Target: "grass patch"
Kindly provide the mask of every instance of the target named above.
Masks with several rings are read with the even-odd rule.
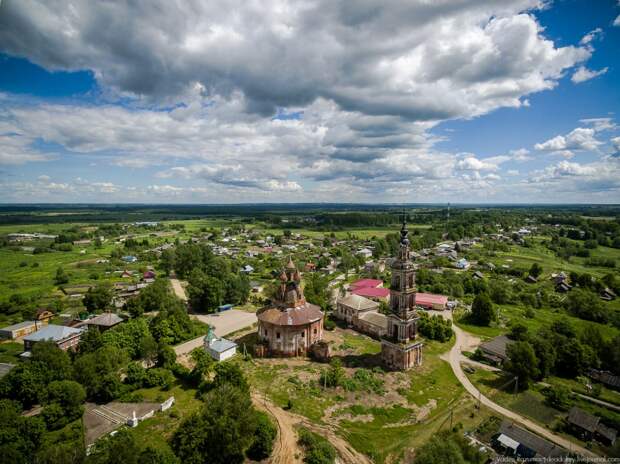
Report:
[[[150,446],[154,448],[161,449],[169,447],[168,441],[184,418],[199,410],[203,404],[200,400],[196,399],[196,390],[185,386],[177,381],[174,387],[167,391],[164,391],[160,388],[146,388],[140,389],[135,392],[143,396],[145,402],[160,402],[165,400],[171,396],[175,396],[175,404],[168,410],[164,412],[158,412],[151,418],[141,422],[132,431],[135,435],[137,441],[143,447]]]
[[[362,335],[357,335],[345,333],[343,346],[341,344],[341,348],[346,349],[355,349],[357,353],[362,355],[367,354],[373,355],[381,352],[381,345],[379,341],[375,340],[370,337]]]
[[[0,363],[10,363],[14,364],[20,360],[19,356],[24,350],[23,344],[18,342],[7,342],[0,344]]]

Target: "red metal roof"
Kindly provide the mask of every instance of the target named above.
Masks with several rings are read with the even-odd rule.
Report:
[[[443,295],[432,294],[426,293],[416,293],[416,304],[423,305],[436,305],[434,304],[446,305],[448,301],[447,297]]]
[[[257,318],[261,321],[281,326],[296,326],[308,324],[319,320],[323,318],[323,313],[318,305],[306,303],[296,307],[282,309],[278,308],[269,308],[264,310],[257,314]]]
[[[354,288],[352,291],[353,294],[365,297],[376,298],[384,298],[390,295],[390,290],[386,288],[381,287],[375,288],[377,287],[361,287],[359,288]]]
[[[367,288],[371,287],[372,288],[376,288],[383,285],[383,281],[382,280],[374,279],[361,279],[351,284],[351,289]]]

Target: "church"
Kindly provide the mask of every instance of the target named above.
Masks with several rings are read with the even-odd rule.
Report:
[[[408,232],[405,217],[403,223],[400,233],[400,243],[398,256],[391,265],[391,278],[389,307],[390,312],[387,318],[387,332],[381,340],[381,356],[383,365],[388,369],[397,370],[407,370],[422,364],[422,351],[423,343],[417,340],[417,329],[419,317],[416,311],[416,300],[415,267],[410,258]]]
[[[262,345],[256,348],[265,347],[266,353],[256,353],[260,355],[283,356],[302,356],[308,354],[315,344],[322,340],[324,315],[319,306],[310,303],[305,300],[301,283],[301,276],[294,263],[290,260],[280,275],[278,288],[273,303],[257,313],[258,325],[258,335]]]

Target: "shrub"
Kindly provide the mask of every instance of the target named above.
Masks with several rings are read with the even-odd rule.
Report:
[[[571,404],[570,398],[571,392],[568,388],[562,385],[558,385],[545,388],[542,393],[545,397],[546,403],[552,407],[564,411],[568,410],[570,408]]]
[[[147,371],[145,384],[149,387],[159,386],[166,390],[169,389],[174,381],[174,377],[170,370],[162,368],[152,368]]]
[[[336,451],[332,445],[323,437],[304,428],[299,428],[299,443],[303,448],[305,452],[304,462],[308,464],[334,464],[336,457]]]
[[[277,433],[276,427],[271,420],[265,413],[257,411],[256,416],[256,429],[255,429],[253,442],[247,450],[246,454],[247,457],[256,461],[259,461],[270,456],[273,449],[273,442]]]

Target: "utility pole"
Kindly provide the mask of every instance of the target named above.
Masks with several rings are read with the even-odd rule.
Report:
[[[518,391],[518,376],[516,376],[514,380],[515,380],[515,389],[514,394],[516,395]]]

